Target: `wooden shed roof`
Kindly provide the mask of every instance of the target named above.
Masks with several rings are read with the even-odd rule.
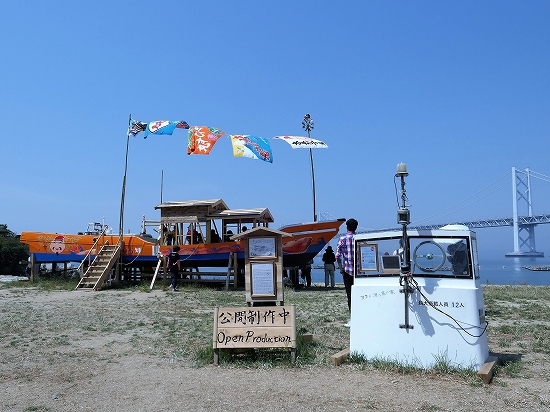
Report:
[[[222,199],[213,199],[211,200],[197,200],[175,201],[170,201],[164,202],[156,206],[155,205],[155,209],[178,208],[203,207],[206,207],[218,210],[224,210],[229,208]]]
[[[274,222],[274,219],[268,208],[252,208],[250,209],[231,209],[223,210],[210,214],[208,217],[212,219],[223,219],[226,223],[231,223],[244,222],[242,223],[252,222],[256,220],[261,220],[261,221],[270,223]]]

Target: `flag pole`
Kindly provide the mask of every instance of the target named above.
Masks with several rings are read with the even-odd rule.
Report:
[[[316,204],[315,182],[313,157],[311,148],[309,148],[310,159],[311,169],[312,181],[313,203],[313,217],[315,223],[317,221]],[[302,123],[302,128],[307,131],[309,139],[310,137],[310,133],[314,127],[314,123],[312,118],[311,120],[310,114],[306,114]]]
[[[161,179],[160,196],[160,202],[162,205],[163,201],[163,184],[164,172],[165,171],[161,170]]]
[[[123,180],[121,198],[120,214],[119,227],[119,244],[122,244],[124,226],[123,222],[124,218],[124,211],[125,195],[127,174],[128,162],[129,143],[131,120],[132,122],[131,113],[129,116],[127,136],[127,140],[125,158],[125,166]]]

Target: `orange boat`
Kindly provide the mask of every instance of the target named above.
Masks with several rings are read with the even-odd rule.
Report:
[[[126,234],[122,236],[123,243],[122,258],[124,264],[135,266],[155,266],[160,255],[168,255],[176,244],[180,246],[181,263],[182,267],[227,267],[230,254],[235,252],[238,260],[244,262],[244,242],[230,240],[231,235],[259,226],[268,227],[274,220],[268,208],[244,209],[229,209],[222,199],[167,202],[158,205],[154,208],[161,211],[161,220],[143,220],[141,234]],[[29,245],[32,260],[37,263],[50,262],[80,262],[87,256],[94,256],[104,244],[115,245],[119,242],[119,234],[109,234],[109,229],[99,223],[93,223],[85,233],[67,234],[32,232],[21,232],[20,242]],[[283,267],[300,266],[313,259],[338,232],[345,219],[288,225],[278,229],[294,235],[283,239]],[[147,233],[148,228],[153,228],[155,236]]]

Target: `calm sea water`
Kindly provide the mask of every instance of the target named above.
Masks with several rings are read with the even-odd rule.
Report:
[[[480,275],[482,284],[517,285],[550,285],[550,271],[532,271],[522,268],[522,266],[550,266],[550,258],[507,258],[503,257],[495,260],[480,260]],[[312,282],[318,285],[324,285],[324,269],[312,269]],[[338,284],[343,282],[340,273],[336,270],[335,279]],[[315,264],[322,264],[315,259]]]

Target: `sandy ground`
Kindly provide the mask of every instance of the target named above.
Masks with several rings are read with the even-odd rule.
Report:
[[[290,367],[259,367],[195,365],[190,354],[181,353],[178,357],[154,345],[155,330],[148,323],[145,313],[161,313],[161,317],[170,317],[161,308],[172,298],[170,294],[159,290],[148,293],[137,291],[115,292],[38,292],[31,289],[0,289],[0,313],[2,317],[0,373],[0,411],[238,411],[276,411],[280,410],[309,411],[347,411],[370,410],[395,411],[483,411],[550,410],[550,367],[547,357],[540,355],[523,355],[524,368],[520,377],[500,377],[489,385],[473,385],[458,375],[412,374],[403,375],[350,364],[334,367],[328,364]],[[151,334],[150,347],[145,347],[141,336],[136,336],[136,327],[139,335]],[[86,320],[94,307],[94,321]],[[95,323],[98,316],[105,317],[100,325]],[[112,308],[132,308],[115,312]],[[108,321],[116,316],[116,326]]]

